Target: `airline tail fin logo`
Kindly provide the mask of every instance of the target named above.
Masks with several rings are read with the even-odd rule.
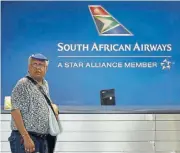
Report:
[[[119,22],[109,13],[100,5],[89,5],[89,9],[95,24],[98,32],[100,36],[133,36],[133,34]]]

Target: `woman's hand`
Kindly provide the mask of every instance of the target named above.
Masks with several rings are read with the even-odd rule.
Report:
[[[24,145],[26,153],[31,153],[35,151],[35,145],[33,141],[29,135],[25,135],[24,138]]]

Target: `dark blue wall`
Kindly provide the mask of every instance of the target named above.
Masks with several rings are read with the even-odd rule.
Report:
[[[5,96],[10,95],[13,87],[20,78],[27,74],[28,57],[33,53],[42,53],[50,59],[49,69],[46,78],[49,82],[51,97],[56,103],[66,105],[100,105],[100,99],[99,92],[103,89],[115,88],[116,92],[116,99],[117,105],[150,106],[158,105],[162,106],[167,105],[180,105],[180,46],[179,42],[180,38],[180,2],[2,2],[2,50],[1,54],[2,62],[2,88],[1,86],[2,95],[1,100],[3,101]],[[78,52],[68,53],[58,52],[57,44],[60,42],[76,44],[80,43],[93,45],[91,43],[104,44],[134,44],[137,42],[140,44],[172,44],[172,52],[157,52],[153,53],[147,52],[115,52],[111,53],[93,52]],[[133,37],[103,37],[98,36],[95,26],[89,11],[88,6],[93,4],[102,5],[119,21],[123,23],[134,35]],[[156,62],[159,64],[157,68],[75,68],[58,68],[58,62],[71,62],[77,62],[130,62],[128,61],[137,62]],[[65,55],[90,56],[125,56],[132,56],[136,55],[145,56],[173,56],[167,59],[173,63],[170,70],[162,70],[160,63],[166,58],[61,58],[57,57]]]

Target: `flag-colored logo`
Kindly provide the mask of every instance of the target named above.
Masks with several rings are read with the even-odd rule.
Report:
[[[100,36],[133,36],[133,34],[119,22],[109,13],[100,5],[89,5],[89,9],[95,24],[98,32]]]

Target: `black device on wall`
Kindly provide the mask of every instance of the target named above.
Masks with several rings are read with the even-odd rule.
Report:
[[[101,105],[115,105],[115,89],[104,89],[106,90],[101,90],[100,93]]]

